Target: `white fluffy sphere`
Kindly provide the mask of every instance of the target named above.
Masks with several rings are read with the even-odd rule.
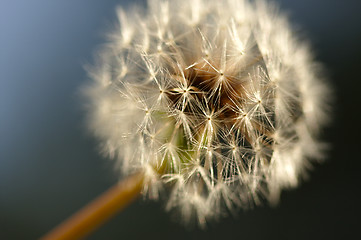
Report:
[[[199,223],[203,225],[208,217],[215,217],[237,206],[245,208],[260,203],[263,198],[276,204],[282,189],[294,187],[298,184],[300,177],[311,165],[311,160],[322,157],[322,146],[316,138],[319,129],[327,118],[325,111],[327,105],[325,100],[328,91],[318,72],[318,66],[313,60],[308,47],[296,39],[286,19],[274,6],[261,1],[251,4],[245,0],[148,0],[148,10],[135,10],[127,12],[118,8],[120,26],[110,34],[110,41],[100,52],[97,65],[90,70],[93,83],[87,90],[90,102],[89,120],[91,129],[100,140],[104,151],[117,161],[119,170],[126,174],[143,171],[145,175],[144,193],[156,199],[161,189],[169,193],[167,208],[179,207],[186,221],[196,215]]]

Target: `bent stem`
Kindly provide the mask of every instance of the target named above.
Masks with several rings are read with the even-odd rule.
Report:
[[[84,237],[104,223],[118,212],[123,209],[133,201],[139,194],[141,192],[144,180],[144,173],[141,172],[129,177],[112,187],[100,196],[58,226],[40,239],[41,240],[57,240],[80,239]]]

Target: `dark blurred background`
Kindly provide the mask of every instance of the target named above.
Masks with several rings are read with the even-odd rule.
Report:
[[[76,211],[116,182],[118,177],[112,168],[112,162],[98,155],[96,140],[88,134],[84,126],[84,113],[78,90],[87,80],[84,64],[92,62],[94,50],[105,40],[104,35],[116,20],[114,8],[118,5],[128,6],[130,2],[111,0],[107,1],[91,0],[65,1],[31,0],[0,0],[0,239],[36,239]],[[280,205],[274,208],[266,206],[249,211],[240,211],[237,218],[227,218],[210,226],[206,231],[185,229],[171,219],[170,215],[162,210],[162,203],[139,200],[92,235],[89,239],[300,239],[349,239],[358,235],[360,227],[360,180],[361,142],[360,138],[361,80],[361,0],[279,0],[280,7],[290,13],[290,18],[312,42],[318,60],[325,64],[336,95],[333,124],[325,132],[325,139],[333,145],[326,163],[316,167],[310,175],[310,180],[303,183],[298,189],[283,192]]]

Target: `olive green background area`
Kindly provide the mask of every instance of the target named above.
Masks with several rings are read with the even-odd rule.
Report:
[[[112,168],[112,162],[98,155],[96,140],[88,134],[84,126],[84,104],[78,94],[79,87],[88,80],[83,65],[93,61],[93,53],[104,41],[104,35],[116,20],[114,8],[118,5],[128,6],[129,2],[111,0],[107,1],[89,0],[68,1],[26,0],[0,0],[0,239],[36,239],[116,182],[119,176]],[[308,37],[312,43],[318,60],[324,63],[334,89],[333,123],[324,133],[324,137],[331,145],[327,161],[310,172],[310,179],[295,190],[283,192],[280,205],[274,208],[264,206],[246,212],[240,211],[233,217],[224,218],[220,222],[211,224],[206,231],[195,229],[186,229],[177,223],[178,219],[163,211],[164,205],[160,202],[144,201],[140,199],[92,235],[89,239],[288,239],[349,239],[359,231],[360,201],[360,170],[361,142],[360,138],[361,40],[361,0],[279,0],[281,7],[290,13],[291,20],[299,27],[301,34]]]

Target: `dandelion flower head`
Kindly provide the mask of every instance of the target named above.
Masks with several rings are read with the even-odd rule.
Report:
[[[307,46],[296,38],[287,20],[274,5],[261,1],[251,3],[245,0],[149,0],[147,9],[117,10],[119,25],[110,35],[110,42],[98,53],[97,64],[89,70],[93,83],[87,90],[90,102],[89,121],[91,129],[100,140],[103,151],[116,160],[116,168],[126,175],[142,171],[145,177],[143,193],[151,198],[158,198],[161,191],[167,198],[166,209],[177,208],[186,222],[194,216],[201,225],[209,218],[215,218],[237,207],[246,208],[265,202],[277,203],[281,190],[297,186],[300,179],[315,160],[322,157],[322,145],[317,139],[317,133],[326,118],[325,103],[327,88],[318,72],[318,65],[313,59]]]

